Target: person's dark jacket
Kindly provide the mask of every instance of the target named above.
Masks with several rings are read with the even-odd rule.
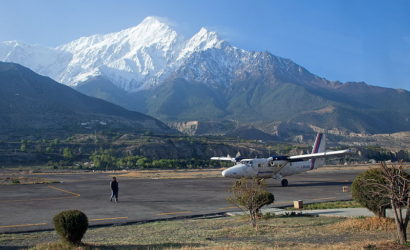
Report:
[[[111,181],[111,190],[115,192],[118,192],[119,188],[118,186],[118,182],[114,180],[115,181]]]

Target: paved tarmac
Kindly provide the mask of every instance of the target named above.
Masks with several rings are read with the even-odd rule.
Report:
[[[178,217],[217,214],[232,211],[240,211],[225,200],[229,195],[228,190],[234,180],[223,178],[175,179],[142,179],[118,178],[120,188],[119,195],[119,203],[115,204],[109,201],[110,193],[110,174],[100,173],[78,173],[74,174],[63,174],[43,175],[61,182],[53,184],[19,185],[0,185],[0,232],[20,232],[53,229],[52,217],[61,211],[69,209],[78,209],[86,213],[92,226],[99,225],[120,224],[142,222],[149,220],[170,219]],[[272,180],[268,180],[268,190],[275,195],[275,203],[272,207],[279,207],[292,205],[294,200],[302,200],[306,203],[337,200],[347,200],[352,198],[350,192],[342,192],[342,186],[348,186],[361,170],[348,170],[320,171],[315,170],[288,177],[289,187],[281,187],[279,183]]]

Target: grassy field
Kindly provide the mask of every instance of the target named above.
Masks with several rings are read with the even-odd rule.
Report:
[[[303,206],[303,210],[307,210],[324,209],[346,208],[356,208],[363,207],[358,202],[354,201],[333,201],[331,202],[322,202],[318,203],[304,204]],[[285,209],[292,210],[299,210],[292,207],[289,207]]]
[[[376,218],[347,219],[343,218],[315,217],[280,217],[268,218],[259,220],[258,231],[254,230],[248,223],[248,218],[242,216],[208,219],[195,219],[150,223],[146,224],[89,229],[83,240],[85,247],[79,249],[224,249],[362,249],[366,247],[373,250],[375,245],[381,249],[398,249],[395,243],[391,241],[394,237],[394,222],[390,220],[380,220]],[[20,247],[35,247],[32,249],[61,249],[65,247],[58,243],[58,238],[54,232],[39,232],[37,233],[13,234],[0,234],[0,248],[9,246]]]

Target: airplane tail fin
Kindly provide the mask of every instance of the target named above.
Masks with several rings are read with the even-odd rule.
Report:
[[[312,154],[314,153],[318,153],[325,152],[326,150],[326,139],[325,134],[321,133],[318,133],[315,140],[312,150]],[[325,164],[325,159],[311,159],[310,162],[310,168],[311,170],[322,166]]]

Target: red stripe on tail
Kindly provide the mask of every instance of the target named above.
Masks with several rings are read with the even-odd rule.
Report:
[[[318,133],[315,141],[314,146],[312,153],[318,153],[319,148],[322,140],[322,135],[323,135],[322,133]],[[310,166],[310,170],[313,170],[315,165],[315,159],[311,159],[310,161],[311,165]]]

